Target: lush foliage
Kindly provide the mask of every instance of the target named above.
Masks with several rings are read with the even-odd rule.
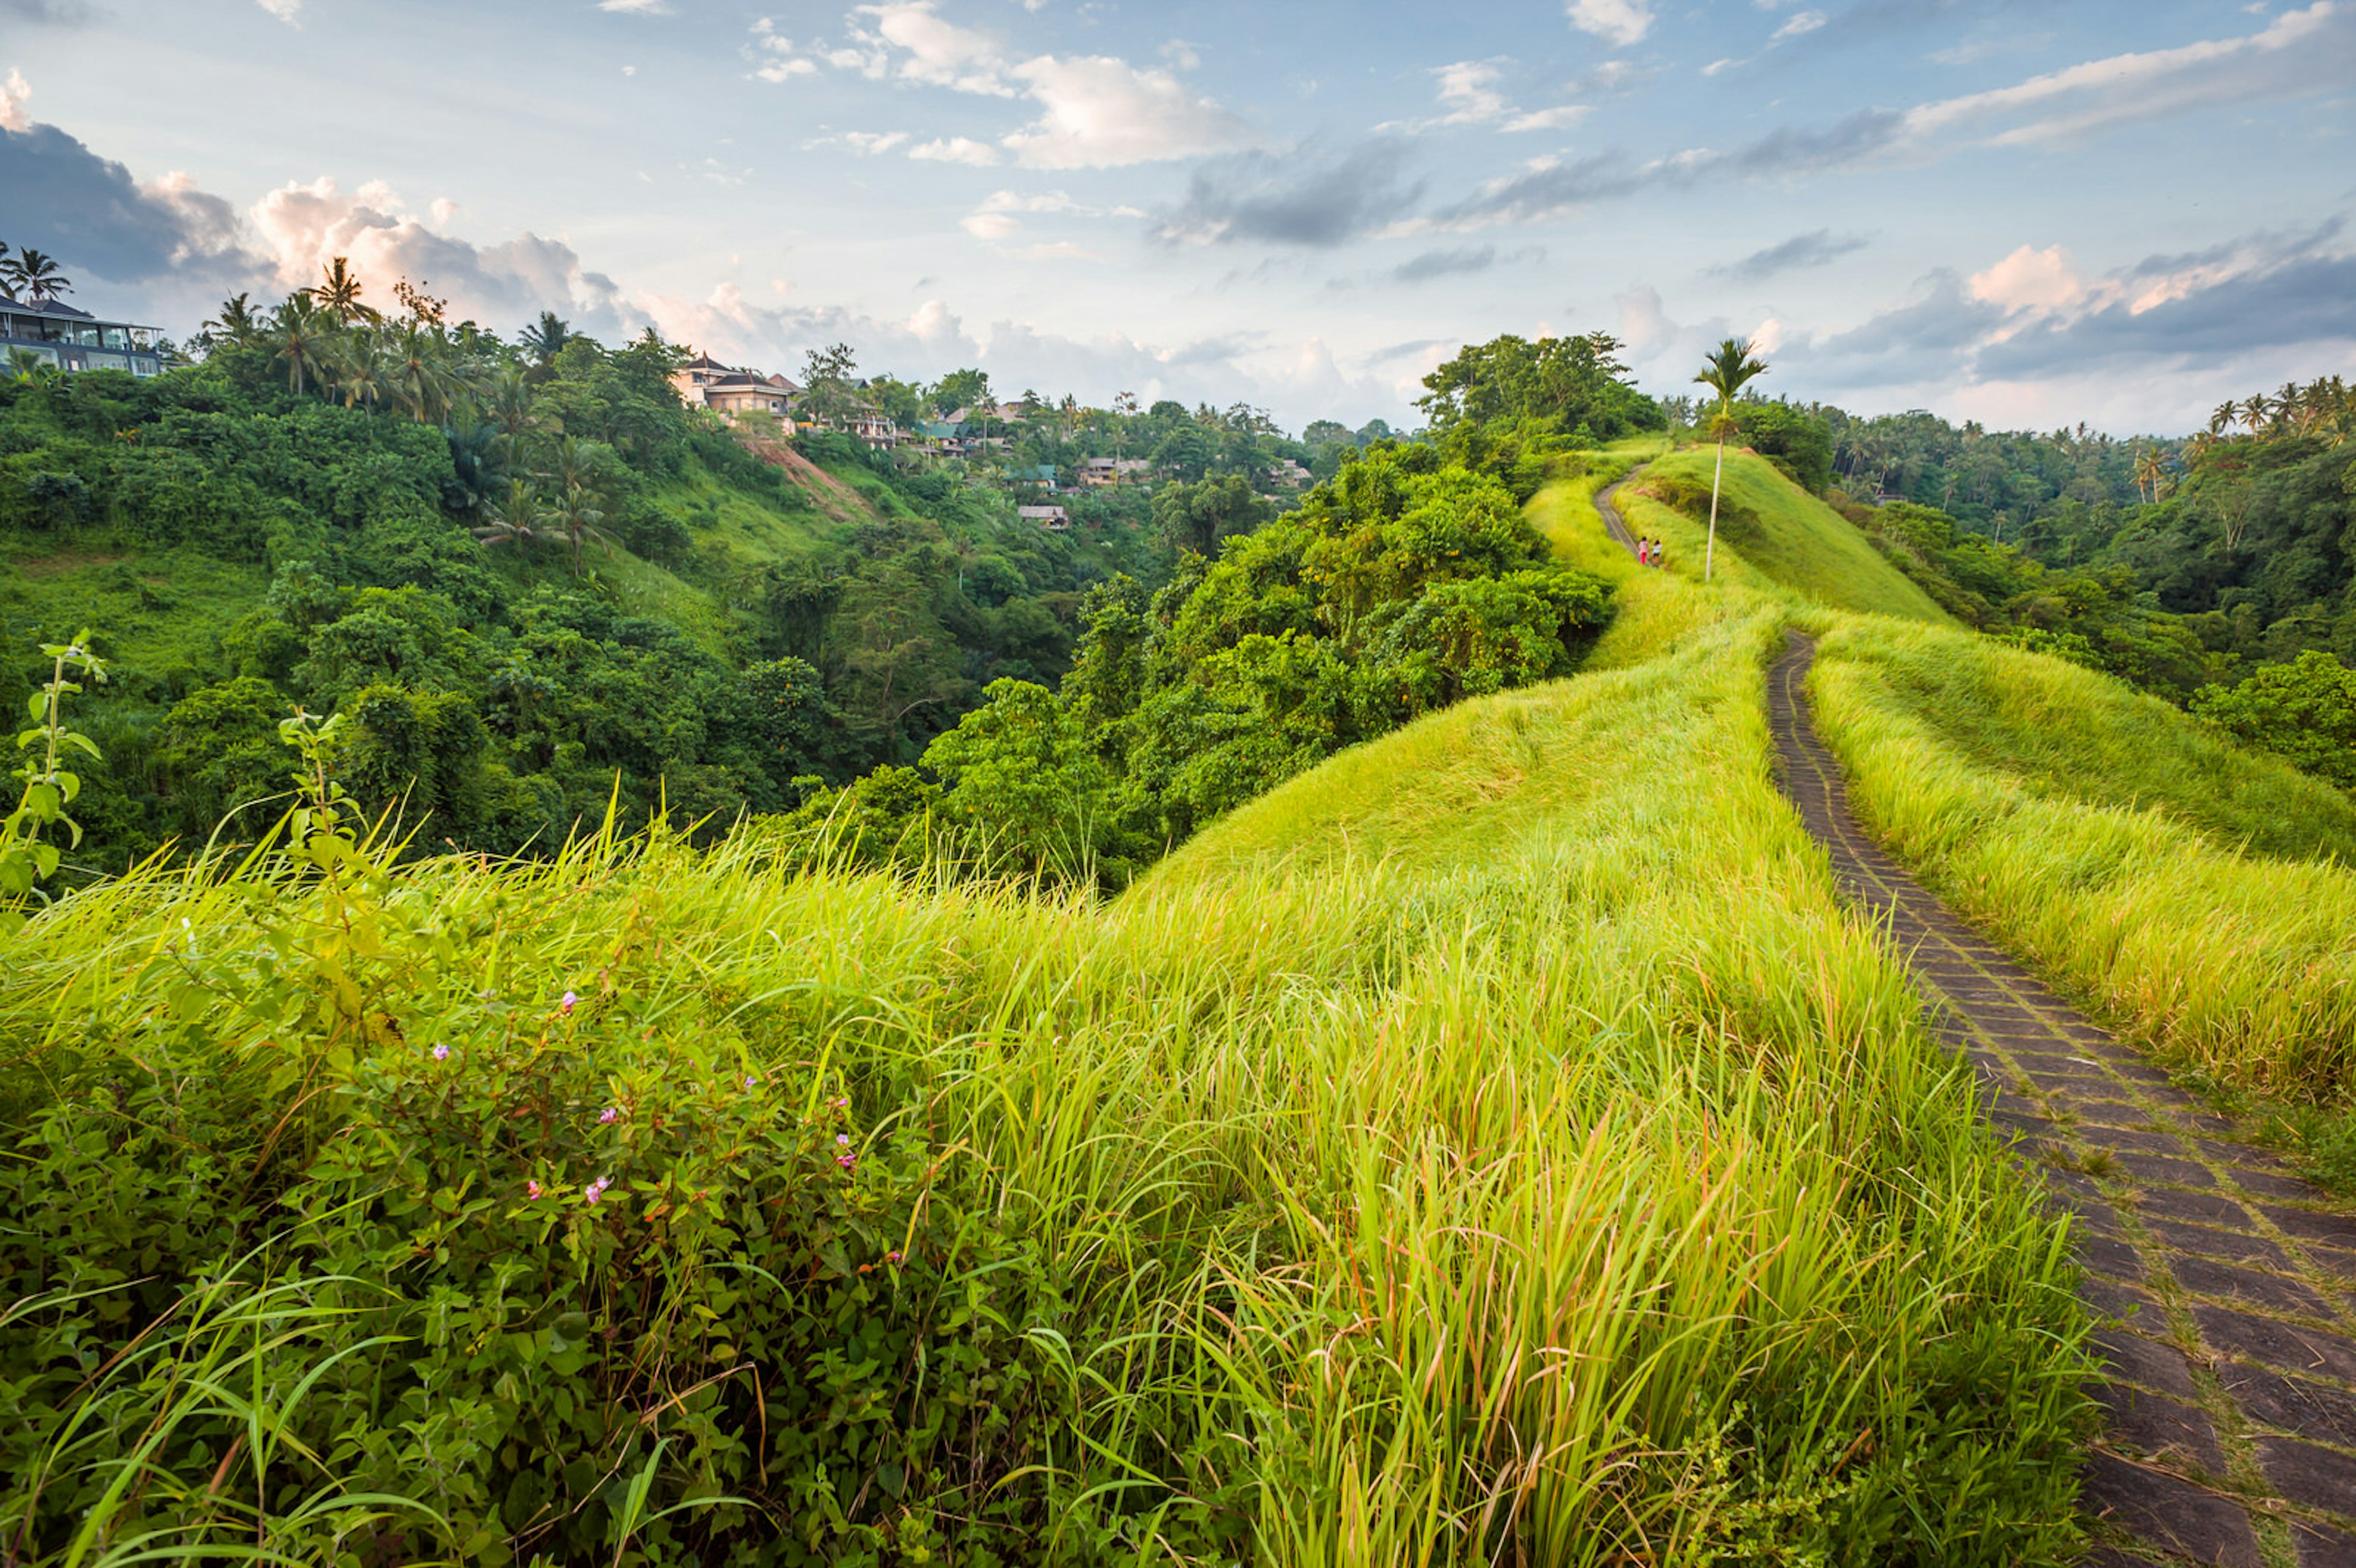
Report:
[[[2282,756],[2300,769],[2356,793],[2356,672],[2326,653],[2309,650],[2289,663],[2265,666],[2234,687],[2209,687],[2196,697],[2191,710],[2218,725],[2246,745]]]
[[[699,851],[669,835],[584,842],[551,862],[396,861],[364,841],[318,771],[349,731],[302,726],[307,816],[279,850],[178,874],[154,868],[70,897],[35,921],[0,976],[0,1116],[21,1157],[0,1168],[8,1332],[0,1338],[0,1528],[27,1560],[273,1549],[301,1560],[817,1563],[1794,1561],[1857,1565],[2072,1562],[2082,1334],[2066,1243],[1984,1132],[1886,946],[1848,915],[1770,784],[1756,687],[1782,617],[1725,602],[1680,612],[1682,652],[1628,670],[1460,703],[1241,810],[1111,905],[797,870],[752,834]],[[1323,503],[1291,591],[1365,618],[1386,606],[1338,586],[1408,570],[1408,542],[1495,530],[1476,481],[1387,460]]]
[[[1659,405],[1635,389],[1617,355],[1621,345],[1608,334],[1530,340],[1510,336],[1466,347],[1424,378],[1425,396],[1418,401],[1429,420],[1430,436],[1447,461],[1496,475],[1526,499],[1547,478],[1559,453],[1594,447],[1633,433],[1665,429],[1668,420]]]
[[[1546,544],[1504,485],[1440,460],[1430,447],[1379,447],[1353,461],[1290,513],[1226,542],[1215,560],[1191,552],[1160,593],[1123,578],[1091,592],[1078,653],[1060,694],[1009,681],[924,755],[947,795],[893,773],[806,804],[798,820],[834,843],[853,821],[869,849],[928,856],[939,846],[913,828],[936,808],[971,840],[981,861],[1072,875],[1091,869],[1115,882],[1218,816],[1344,748],[1452,702],[1569,673],[1606,618],[1608,591],[1600,579],[1550,563]],[[1214,514],[1236,497],[1215,481],[1158,502],[1178,519]]]
[[[143,382],[112,373],[35,377],[0,388],[0,611],[11,634],[0,696],[19,708],[49,676],[21,651],[101,626],[117,678],[80,720],[106,758],[80,770],[86,842],[66,860],[70,876],[120,868],[163,845],[200,846],[234,807],[283,792],[274,727],[295,704],[352,719],[351,788],[370,807],[431,814],[426,839],[500,851],[555,844],[615,795],[637,817],[665,810],[680,824],[789,807],[821,782],[840,782],[880,763],[913,761],[999,677],[1055,682],[1072,655],[1081,593],[1118,572],[1156,580],[1167,568],[1143,497],[1133,492],[1075,501],[1080,526],[1066,538],[1017,523],[1005,493],[954,474],[901,469],[836,435],[811,438],[810,455],[766,463],[679,400],[667,379],[679,351],[648,337],[610,352],[550,317],[509,345],[405,289],[397,316],[369,309],[348,269],[270,312],[228,301],[201,366]],[[231,829],[249,837],[275,813],[270,806]]]

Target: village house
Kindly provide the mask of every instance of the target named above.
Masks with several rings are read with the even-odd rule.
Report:
[[[733,422],[745,413],[765,414],[777,419],[789,434],[794,428],[793,405],[802,389],[779,373],[764,377],[749,370],[726,367],[707,355],[700,355],[669,378],[686,407],[709,409]]]
[[[1141,483],[1149,476],[1151,465],[1147,460],[1092,457],[1084,460],[1077,467],[1075,477],[1081,485],[1088,487],[1108,487],[1123,483]]]
[[[1059,532],[1069,530],[1070,519],[1066,509],[1059,506],[1025,506],[1017,507],[1018,517],[1023,520],[1035,523],[1044,530]]]

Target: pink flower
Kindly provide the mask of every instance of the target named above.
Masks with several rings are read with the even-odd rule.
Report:
[[[438,1044],[433,1048],[431,1054],[436,1061],[447,1060],[451,1053],[450,1046],[444,1044]]]
[[[590,1184],[584,1190],[584,1200],[591,1204],[596,1204],[610,1185],[610,1179],[600,1178]]]
[[[748,1091],[756,1088],[759,1083],[757,1076],[748,1075],[744,1081],[744,1087]]]
[[[561,1000],[561,1011],[567,1016],[572,1014],[578,1000],[576,993],[568,989],[563,995]]]
[[[887,1252],[886,1258],[887,1264],[899,1265],[904,1260],[903,1253],[896,1250]]]
[[[843,1110],[849,1108],[850,1101],[846,1098],[837,1098],[833,1103],[834,1107],[839,1110]]]
[[[840,1147],[848,1147],[851,1141],[848,1134],[838,1134],[837,1142]]]
[[[854,1156],[846,1153],[837,1157],[836,1163],[847,1172],[855,1170],[856,1160]]]
[[[618,1121],[620,1116],[618,1108],[610,1106],[602,1110],[597,1119],[601,1125],[609,1125]]]
[[[540,1183],[535,1179],[527,1179],[527,1198],[531,1200],[538,1200],[543,1194],[543,1190]]]

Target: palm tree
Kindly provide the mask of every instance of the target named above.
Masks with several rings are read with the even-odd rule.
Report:
[[[43,373],[52,368],[52,363],[35,349],[13,346],[8,352],[9,380],[16,382],[30,382],[43,379]]]
[[[385,396],[388,364],[377,335],[369,330],[347,333],[324,357],[326,373],[343,393],[346,409],[363,403],[369,413]]]
[[[2272,408],[2270,400],[2263,394],[2256,394],[2246,400],[2241,405],[2243,421],[2254,434],[2262,428]]]
[[[2140,496],[2154,503],[2159,498],[2159,491],[2165,476],[2161,457],[2156,446],[2139,449],[2134,463],[2134,477]]]
[[[8,259],[11,253],[9,246],[5,242],[0,242],[0,297],[13,304],[16,301],[13,279],[9,275]]]
[[[439,340],[428,331],[412,325],[391,345],[390,370],[393,389],[419,423],[441,420],[453,403],[455,386]]]
[[[525,435],[541,423],[532,408],[531,390],[521,371],[511,367],[500,369],[487,379],[477,390],[485,420],[498,431],[510,458],[516,454]]]
[[[574,484],[566,487],[553,512],[553,517],[570,544],[574,575],[582,574],[584,545],[594,539],[610,551],[613,538],[601,528],[605,515],[594,506],[595,494],[584,486]]]
[[[336,335],[332,318],[314,305],[306,293],[296,291],[273,315],[271,340],[279,358],[287,365],[291,389],[299,396],[304,390],[310,374],[320,368],[327,345]]]
[[[524,327],[519,336],[519,346],[530,354],[537,368],[548,368],[572,337],[568,324],[552,312],[543,310],[536,325]]]
[[[544,541],[544,529],[555,517],[526,483],[518,479],[511,483],[507,500],[488,522],[471,530],[487,548],[509,544],[521,550]]]
[[[262,334],[264,323],[252,307],[247,293],[241,292],[222,302],[216,317],[203,323],[199,330],[208,336],[225,340],[231,345],[241,347],[254,341]]]
[[[1718,393],[1719,407],[1715,422],[1718,451],[1714,472],[1708,539],[1705,557],[1705,582],[1710,580],[1713,571],[1715,528],[1722,476],[1725,437],[1731,421],[1731,402],[1744,386],[1769,368],[1765,361],[1758,357],[1752,339],[1726,338],[1706,360],[1704,368],[1694,379]]]
[[[2211,415],[2208,428],[2210,434],[2221,436],[2238,421],[2239,405],[2230,400],[2220,405]]]
[[[27,247],[11,259],[0,261],[0,273],[35,303],[48,302],[73,290],[71,282],[60,274],[55,259],[37,250]]]
[[[319,307],[334,316],[339,324],[348,326],[356,321],[374,322],[380,318],[380,312],[361,302],[362,284],[345,256],[337,256],[323,268],[323,281],[304,291]]]

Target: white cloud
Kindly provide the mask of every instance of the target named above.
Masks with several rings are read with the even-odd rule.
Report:
[[[961,220],[961,226],[972,236],[986,242],[996,242],[1010,238],[1020,230],[1022,226],[1019,220],[1002,212],[981,211],[969,215]]]
[[[1619,48],[1629,48],[1641,41],[1650,30],[1655,19],[1649,0],[1568,0],[1567,14],[1573,27],[1604,39]]]
[[[2024,244],[1995,265],[1968,278],[1967,286],[1971,297],[2013,313],[2031,310],[2054,311],[2077,304],[2087,296],[2087,283],[2066,251],[2058,245],[2037,251]]]
[[[399,198],[381,182],[371,182],[347,197],[331,177],[305,184],[289,183],[251,208],[248,218],[282,288],[307,284],[333,256],[347,256],[361,275],[372,303],[391,304],[391,283],[403,278],[450,300],[456,314],[494,324],[527,319],[544,307],[573,315],[583,328],[607,336],[626,336],[645,319],[611,279],[588,270],[568,244],[529,233],[488,247],[436,233],[401,209]]]
[[[1811,33],[1824,27],[1827,20],[1826,14],[1820,11],[1808,10],[1796,13],[1785,21],[1772,36],[1771,41],[1778,43]]]
[[[29,132],[33,126],[26,109],[32,91],[20,70],[11,68],[5,84],[0,84],[0,129],[21,133]]]
[[[993,166],[1001,161],[999,152],[989,144],[963,135],[925,143],[911,148],[908,156],[917,161],[933,161],[977,166]]]
[[[257,0],[257,4],[264,10],[281,21],[290,26],[299,26],[299,15],[304,0]]]
[[[1988,140],[1996,145],[2066,142],[2122,124],[2170,116],[2210,105],[2342,89],[2356,77],[2356,16],[2336,0],[2318,0],[2308,7],[2282,15],[2258,33],[2233,38],[2206,40],[2171,49],[2116,55],[2037,77],[2013,86],[1918,106],[1905,116],[1905,130],[1917,136],[1983,125],[1995,128]]]
[[[861,132],[848,132],[812,139],[802,144],[805,150],[831,145],[843,145],[861,156],[877,155],[888,152],[907,141],[909,137],[905,132],[875,133]]]
[[[667,0],[598,0],[598,10],[612,13],[660,16],[671,14],[671,6]]]
[[[1437,93],[1442,106],[1449,111],[1439,123],[1451,124],[1494,122],[1514,112],[1511,103],[1496,87],[1502,74],[1496,63],[1484,61],[1462,61],[1431,69],[1438,81]]]
[[[1030,99],[1040,111],[1033,123],[998,140],[1012,160],[1030,166],[1060,169],[1115,166],[1186,157],[1252,145],[1260,138],[1249,123],[1188,90],[1169,70],[1137,67],[1115,56],[1044,56],[1011,60],[993,34],[951,22],[939,16],[937,0],[889,0],[852,11],[846,44],[798,49],[766,17],[754,23],[748,52],[761,79],[776,81],[814,71],[819,62],[878,80],[891,78],[979,96]],[[959,136],[925,144],[939,161],[979,163],[979,138]]]
[[[1038,122],[1002,140],[1018,162],[1032,167],[1064,169],[1115,166],[1200,155],[1253,145],[1260,136],[1248,123],[1211,101],[1192,94],[1170,72],[1138,69],[1114,57],[1040,57],[1012,69],[1043,112]]]
[[[1190,70],[1199,68],[1202,57],[1194,47],[1183,39],[1173,38],[1162,45],[1158,52],[1176,69],[1183,70]]]
[[[1577,123],[1590,112],[1590,106],[1573,104],[1522,113],[1506,122],[1500,129],[1508,133],[1564,129]]]

